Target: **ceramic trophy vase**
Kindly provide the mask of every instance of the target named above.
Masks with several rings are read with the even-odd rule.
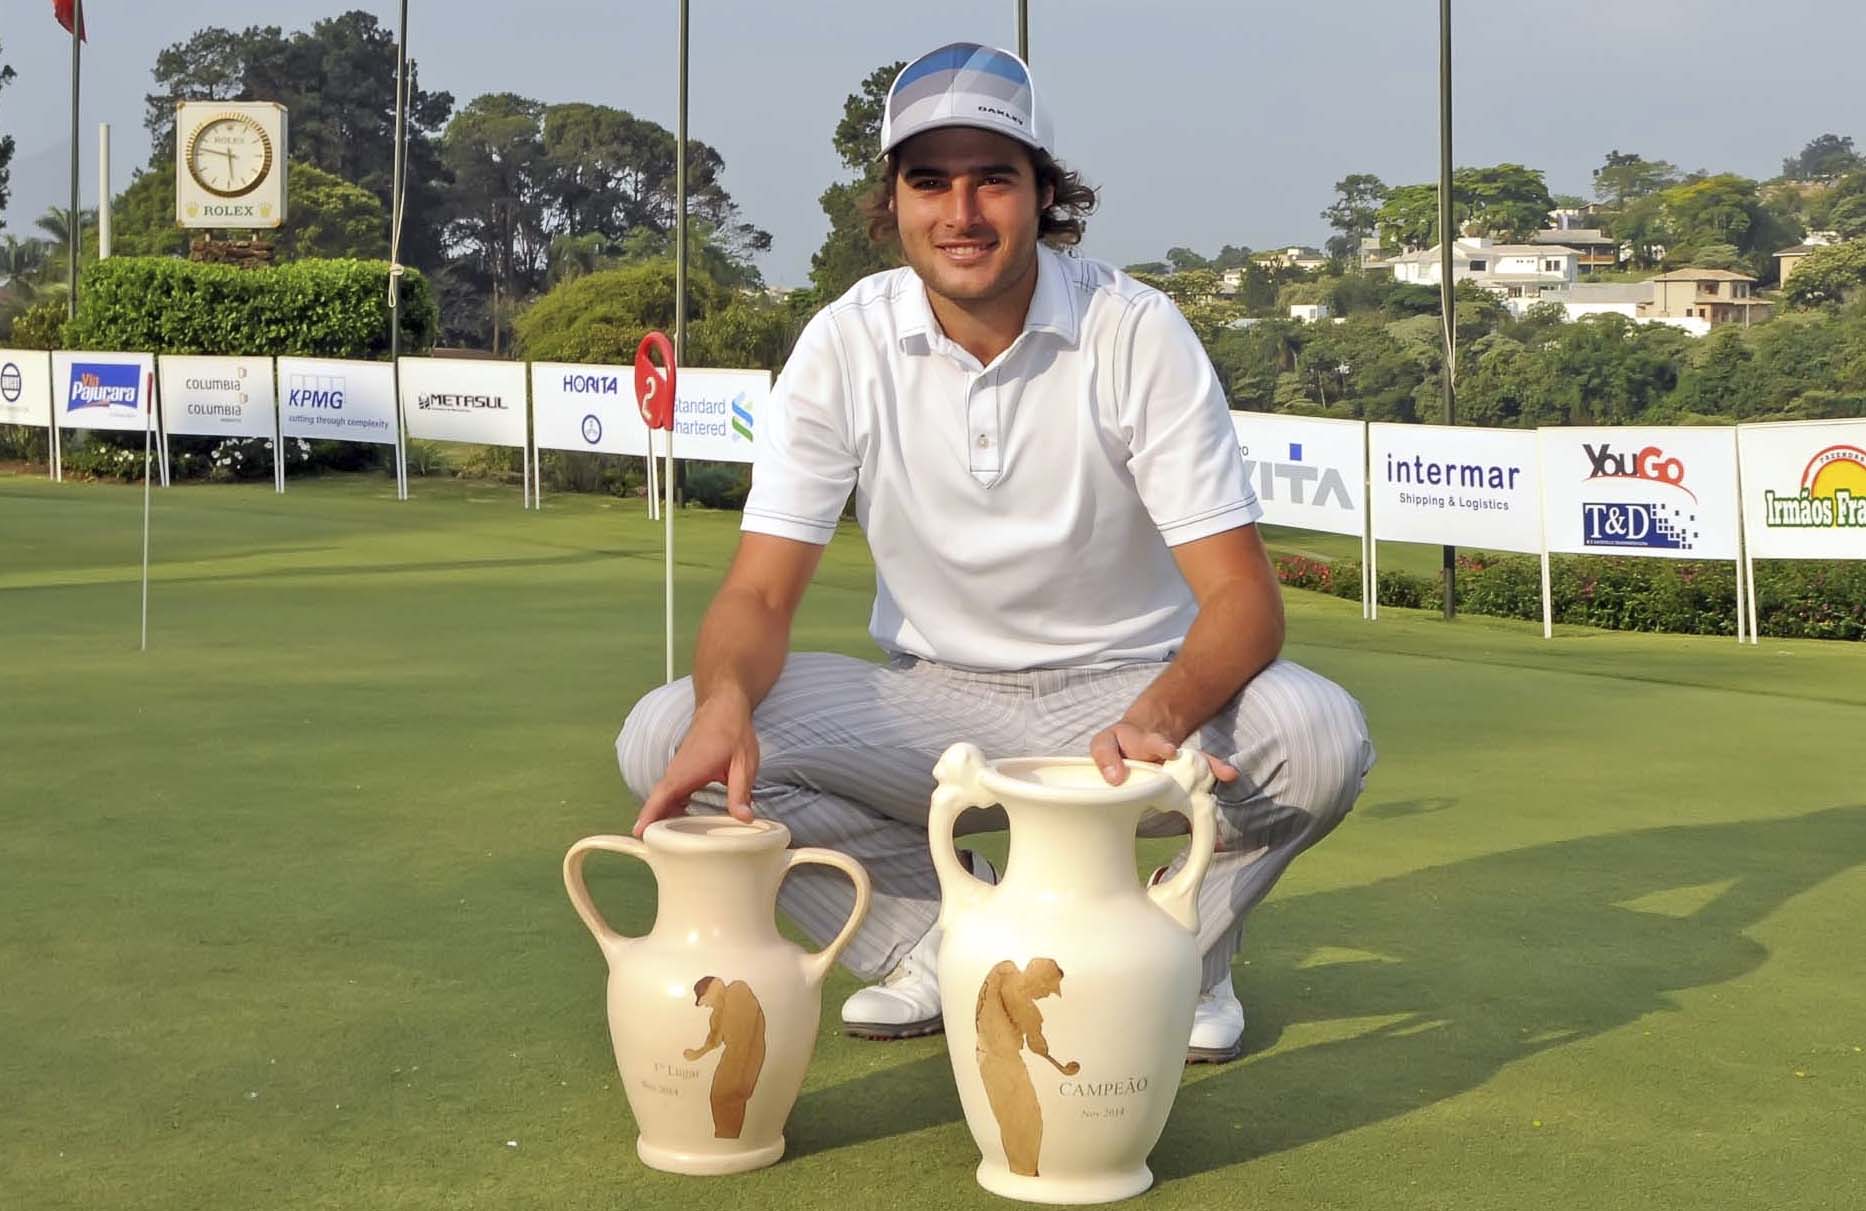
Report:
[[[786,1148],[783,1132],[814,1050],[821,1008],[821,983],[867,913],[871,890],[866,871],[850,857],[823,849],[788,850],[789,831],[773,821],[738,822],[727,817],[691,816],[655,822],[642,837],[597,835],[575,842],[564,859],[563,876],[572,904],[600,946],[608,965],[607,1010],[616,1063],[638,1129],[637,1152],[646,1165],[671,1172],[704,1176],[740,1172],[776,1162]],[[812,954],[780,936],[774,923],[778,884],[791,868],[813,862],[845,872],[855,885],[854,911],[827,948]],[[599,849],[645,860],[655,875],[658,903],[653,929],[642,937],[626,937],[610,927],[592,903],[582,874],[586,857]]]
[[[940,988],[949,1052],[965,1117],[983,1157],[976,1176],[983,1188],[1002,1196],[1050,1204],[1115,1201],[1145,1191],[1154,1181],[1147,1162],[1178,1092],[1200,982],[1196,898],[1215,848],[1216,809],[1207,759],[1190,747],[1165,766],[1130,761],[1125,784],[1111,788],[1088,758],[1024,758],[987,762],[973,745],[951,747],[937,764],[928,835],[942,890]],[[963,868],[954,849],[954,822],[964,809],[1001,804],[1010,824],[1010,861],[999,885],[982,883]],[[1135,838],[1138,822],[1149,808],[1187,815],[1192,827],[1188,862],[1172,879],[1145,889],[1136,874]]]

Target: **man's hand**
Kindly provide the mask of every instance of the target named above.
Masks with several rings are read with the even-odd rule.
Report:
[[[760,752],[749,704],[722,694],[701,705],[669,766],[644,803],[632,828],[638,838],[649,824],[684,812],[693,793],[714,782],[726,784],[728,809],[734,818],[750,823],[753,818],[750,793],[759,763]]]
[[[1177,757],[1178,746],[1163,733],[1124,719],[1094,736],[1090,745],[1090,753],[1108,785],[1122,785],[1129,774],[1124,759],[1158,763]],[[1218,757],[1205,754],[1217,781],[1228,783],[1239,777],[1236,769]]]

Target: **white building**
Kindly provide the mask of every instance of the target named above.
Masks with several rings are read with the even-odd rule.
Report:
[[[1577,282],[1579,251],[1563,245],[1498,244],[1481,237],[1464,237],[1453,242],[1453,282],[1469,281],[1507,300],[1519,299],[1533,302],[1550,293],[1564,290]],[[1429,249],[1400,255],[1387,262],[1398,281],[1424,285],[1439,285],[1441,276],[1441,249],[1436,245]]]
[[[1326,303],[1313,303],[1309,304],[1292,304],[1289,308],[1289,315],[1291,319],[1307,322],[1318,322],[1323,319],[1329,318],[1331,314],[1330,306]]]

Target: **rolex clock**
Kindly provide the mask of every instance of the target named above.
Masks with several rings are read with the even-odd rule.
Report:
[[[177,103],[176,139],[177,221],[180,226],[195,228],[278,228],[286,218],[287,110],[271,102],[181,102]]]

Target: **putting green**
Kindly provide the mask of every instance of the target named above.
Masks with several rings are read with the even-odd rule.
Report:
[[[0,1203],[15,1207],[986,1207],[940,1040],[862,1044],[825,1030],[781,1165],[711,1182],[658,1175],[638,1163],[602,1020],[603,963],[563,897],[557,866],[569,841],[631,820],[609,747],[630,701],[661,678],[661,539],[636,502],[559,496],[527,515],[513,487],[417,481],[406,504],[380,478],[177,488],[156,494],[150,652],[136,652],[140,489],[0,477],[0,731],[6,738],[0,838]],[[1190,1073],[1155,1160],[1154,1208],[1860,1207],[1866,1187],[1853,1136],[1866,1114],[1866,646],[1560,631],[1391,610],[1369,625],[1353,603],[1291,593],[1289,653],[1347,685],[1365,704],[1382,757],[1356,815],[1294,869],[1258,913],[1236,971],[1251,1016],[1245,1061]],[[872,571],[853,531],[834,543],[795,632],[797,645],[863,653]],[[681,516],[678,592],[686,637],[724,565],[737,517],[696,511]],[[592,890],[619,928],[646,928],[654,894],[646,871],[619,860],[591,862]],[[826,1025],[853,982],[838,974],[826,995]]]

